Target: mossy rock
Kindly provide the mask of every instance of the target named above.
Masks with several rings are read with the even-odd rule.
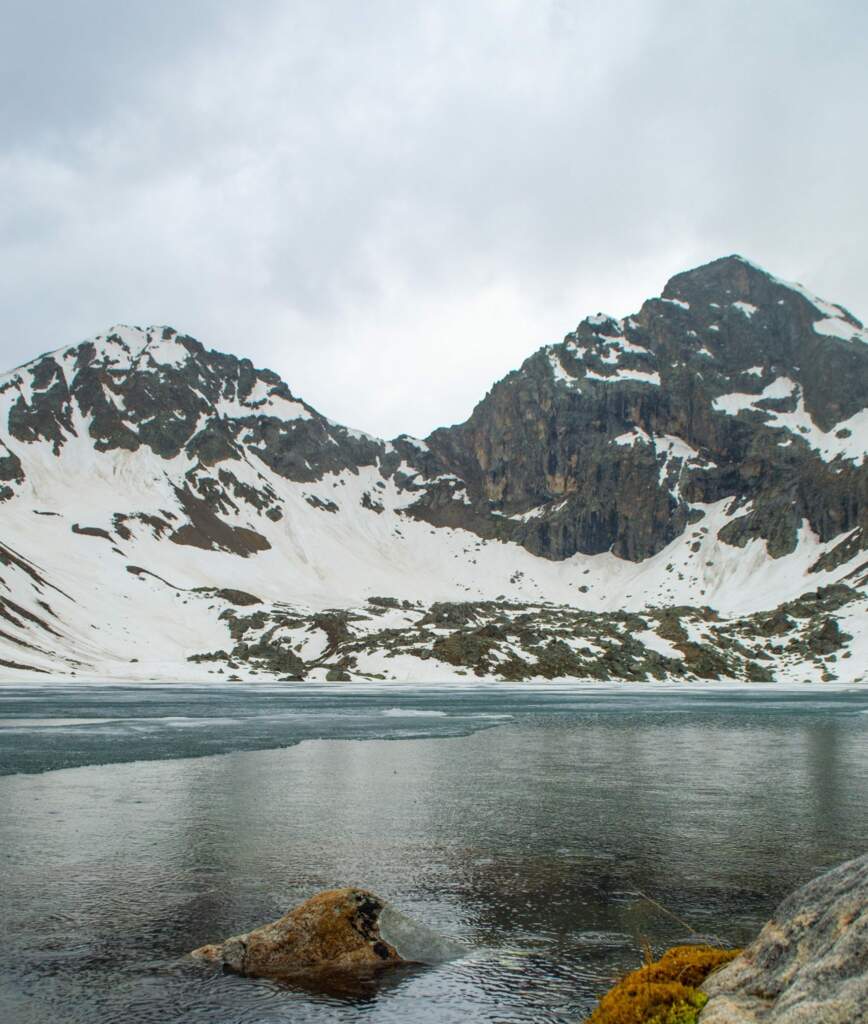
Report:
[[[728,950],[707,946],[676,946],[669,950],[659,959],[629,973],[604,995],[588,1020],[588,1024],[697,1024],[699,1014],[709,998],[698,988],[711,973],[729,962],[739,954],[740,950]]]

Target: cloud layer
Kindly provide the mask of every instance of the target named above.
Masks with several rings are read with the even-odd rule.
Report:
[[[736,251],[868,317],[868,206],[865,196],[868,7],[858,2],[674,3],[669,0],[623,0],[615,3],[511,0],[322,2],[202,0],[196,3],[83,0],[60,5],[3,0],[5,31],[0,42],[0,295],[5,313],[0,362],[7,367],[116,323],[168,323],[283,374],[295,391],[333,418],[387,436],[463,419],[494,380],[593,311],[628,314],[678,270]]]

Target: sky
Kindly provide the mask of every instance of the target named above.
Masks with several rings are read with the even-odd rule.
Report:
[[[280,373],[295,392],[331,418],[382,436],[417,435],[466,418],[491,385],[541,345],[561,340],[586,314],[633,312],[679,271],[736,251],[868,319],[868,59],[868,5],[861,0],[695,0],[428,0],[244,0],[63,0],[0,0],[0,368],[11,368],[45,351],[73,344],[116,323],[165,324]]]

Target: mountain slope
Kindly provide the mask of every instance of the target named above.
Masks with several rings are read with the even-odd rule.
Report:
[[[278,376],[165,328],[117,328],[74,347],[51,352],[0,379],[0,678],[21,678],[33,670],[80,678],[207,678],[213,673],[289,677],[375,675],[422,680],[469,674],[518,678],[549,677],[860,678],[863,668],[868,489],[868,334],[851,314],[734,256],[676,276],[632,318],[589,317],[559,345],[545,346],[493,387],[466,422],[419,440],[405,436],[387,442],[335,424],[295,396]]]

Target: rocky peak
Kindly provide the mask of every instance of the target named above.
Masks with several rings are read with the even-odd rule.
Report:
[[[270,488],[257,480],[256,460],[286,479],[314,482],[326,473],[374,463],[384,450],[382,442],[329,421],[292,393],[287,384],[273,371],[255,368],[250,360],[206,349],[200,342],[167,326],[141,327],[118,325],[73,347],[48,352],[0,379],[0,418],[8,428],[10,439],[26,446],[47,444],[52,454],[64,458],[74,451],[79,462],[93,452],[149,450],[165,463],[163,473],[179,483],[189,505],[195,498],[221,507],[241,501],[277,519],[281,514]],[[10,498],[26,476],[19,457],[4,446],[0,451],[0,500]],[[246,462],[253,467],[242,472],[238,464]]]
[[[747,301],[768,297],[768,288],[776,281],[768,272],[740,256],[733,254],[680,273],[669,279],[661,294],[661,298],[689,302],[693,300],[712,300]]]
[[[817,335],[848,341],[868,341],[862,323],[842,306],[831,303],[815,295],[799,283],[784,281],[740,255],[731,255],[673,276],[666,284],[659,301],[675,303],[702,319],[708,316],[708,310],[725,311],[731,306],[749,318],[757,314],[768,317],[772,311],[779,313],[779,322],[789,317],[811,326]]]
[[[802,522],[825,539],[859,525],[865,515],[863,463],[866,448],[868,376],[868,335],[850,313],[770,274],[739,256],[730,256],[672,277],[660,297],[647,300],[637,314],[620,319],[602,313],[586,318],[561,343],[540,349],[516,371],[497,383],[464,424],[432,434],[429,447],[440,457],[441,471],[455,471],[466,484],[470,508],[460,513],[462,523],[522,542],[534,552],[557,558],[608,551],[636,561],[656,553],[702,514],[702,506],[728,497],[745,510],[743,520],[727,534],[737,544],[760,535],[777,555],[794,549]],[[438,503],[423,512],[437,522],[451,522],[455,512]]]
[[[93,364],[117,371],[127,371],[139,367],[178,367],[205,354],[205,349],[199,342],[189,336],[181,335],[172,327],[162,326],[141,327],[118,324],[111,327],[104,333],[87,340],[67,352],[77,351],[76,367]]]

